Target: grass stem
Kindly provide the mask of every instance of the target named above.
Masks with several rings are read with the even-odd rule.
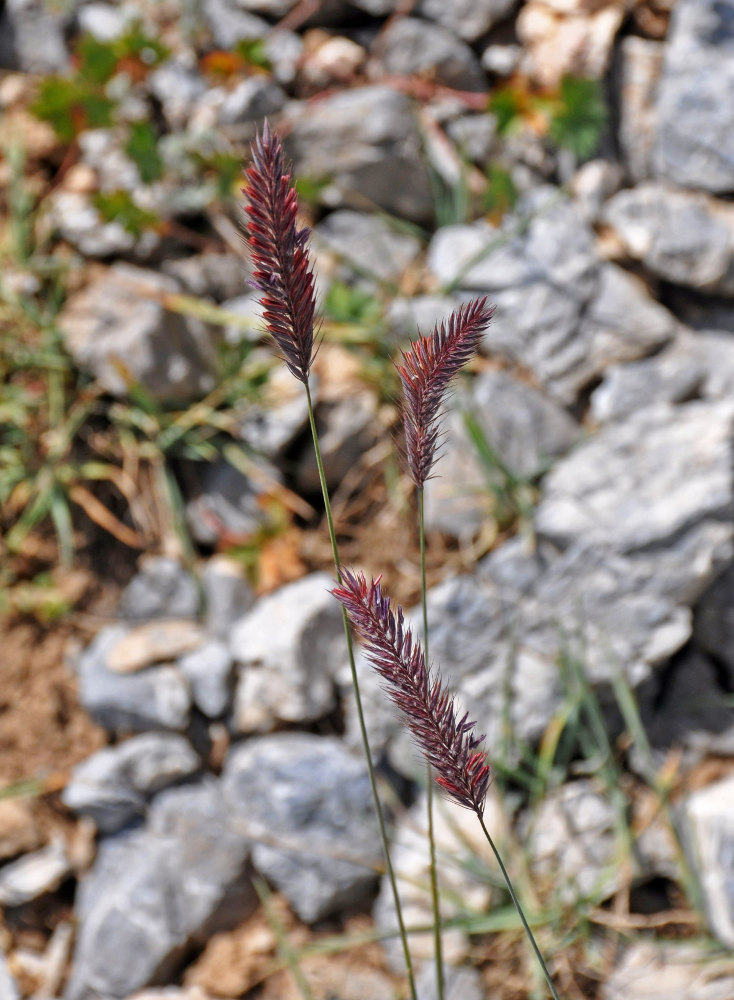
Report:
[[[413,967],[397,884],[396,878],[391,859],[384,815],[378,791],[376,778],[363,710],[354,654],[353,640],[346,610],[342,607],[342,612],[353,688],[361,736],[380,833],[388,876],[391,886],[412,1000],[418,1000]],[[305,384],[309,419],[319,477],[323,498],[337,581],[342,584],[341,565],[329,495],[316,426],[313,404],[308,380]]]
[[[482,816],[478,814],[478,818],[484,835],[496,859],[513,903],[523,926],[524,930],[542,970],[552,996],[554,1000],[560,1000],[545,962],[522,908],[500,854],[485,824]]]
[[[430,864],[430,881],[433,918],[434,948],[437,982],[437,1000],[444,1000],[444,973],[442,943],[440,901],[438,883],[433,808],[433,778],[431,764],[427,763],[426,785],[427,795],[427,818]],[[424,487],[417,487],[421,578],[421,594],[423,621],[423,643],[427,661],[429,644],[428,632],[425,523],[424,512]]]

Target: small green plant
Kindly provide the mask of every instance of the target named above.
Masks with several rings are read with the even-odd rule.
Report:
[[[571,150],[579,160],[589,159],[595,153],[607,124],[608,116],[601,80],[565,75],[556,89],[543,92],[534,92],[525,81],[519,81],[494,91],[489,102],[489,108],[497,116],[499,135],[505,135],[524,124],[542,134],[546,134],[556,147]]]
[[[140,238],[144,232],[157,229],[161,224],[160,218],[154,213],[138,206],[129,191],[119,189],[112,191],[94,193],[92,203],[104,222],[117,222],[129,233],[136,238]]]

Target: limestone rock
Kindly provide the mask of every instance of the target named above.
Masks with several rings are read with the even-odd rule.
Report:
[[[365,764],[351,755],[337,738],[300,733],[283,733],[249,740],[230,751],[224,766],[222,784],[228,807],[244,833],[253,840],[253,864],[285,895],[302,920],[311,923],[365,900],[376,884],[374,868],[383,859]]]

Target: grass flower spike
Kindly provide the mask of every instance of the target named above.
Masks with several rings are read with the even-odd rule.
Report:
[[[439,438],[439,418],[446,394],[452,380],[477,351],[483,333],[489,325],[494,309],[487,305],[486,297],[472,301],[455,311],[446,322],[437,325],[432,335],[411,343],[410,349],[402,353],[402,363],[395,365],[403,388],[407,461],[411,476],[417,488],[422,488],[430,475]]]
[[[249,199],[247,233],[254,269],[254,280],[262,295],[261,301],[265,322],[292,374],[303,383],[307,383],[314,352],[314,319],[315,307],[314,278],[310,263],[307,242],[310,230],[297,227],[298,203],[290,172],[286,167],[281,143],[266,122],[252,149],[252,162],[246,173],[248,184],[242,191]]]
[[[456,802],[482,816],[491,773],[484,751],[480,747],[484,737],[475,735],[475,723],[468,720],[467,714],[458,719],[453,696],[427,665],[422,648],[405,626],[402,608],[398,606],[396,615],[391,609],[390,600],[382,594],[379,578],[368,585],[364,576],[342,569],[342,584],[331,591],[346,610],[352,626],[364,643],[368,659],[387,683],[388,693],[403,714],[416,743],[432,767],[435,779]]]

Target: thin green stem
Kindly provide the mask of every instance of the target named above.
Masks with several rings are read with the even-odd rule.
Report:
[[[524,930],[542,970],[552,996],[556,1000],[560,1000],[541,952],[526,918],[507,871],[497,848],[485,824],[482,816],[478,814],[478,818],[485,837],[497,861],[513,903],[522,923]]]
[[[430,860],[430,878],[433,920],[434,943],[437,983],[437,1000],[444,1000],[444,970],[442,946],[440,901],[438,883],[433,808],[433,779],[431,766],[427,763],[427,817]],[[427,663],[429,646],[427,601],[426,556],[425,521],[424,516],[424,488],[418,486],[419,537],[421,572],[421,593],[423,620],[423,644]]]
[[[387,871],[391,886],[412,1000],[418,1000],[413,967],[397,884],[395,873],[392,864],[385,821],[377,786],[377,782],[368,737],[355,661],[353,642],[346,611],[342,608],[342,614],[347,645],[351,676],[361,735],[371,788],[376,811]],[[341,584],[341,565],[329,495],[315,421],[312,399],[308,382],[305,385],[309,419],[323,499],[337,580]]]

